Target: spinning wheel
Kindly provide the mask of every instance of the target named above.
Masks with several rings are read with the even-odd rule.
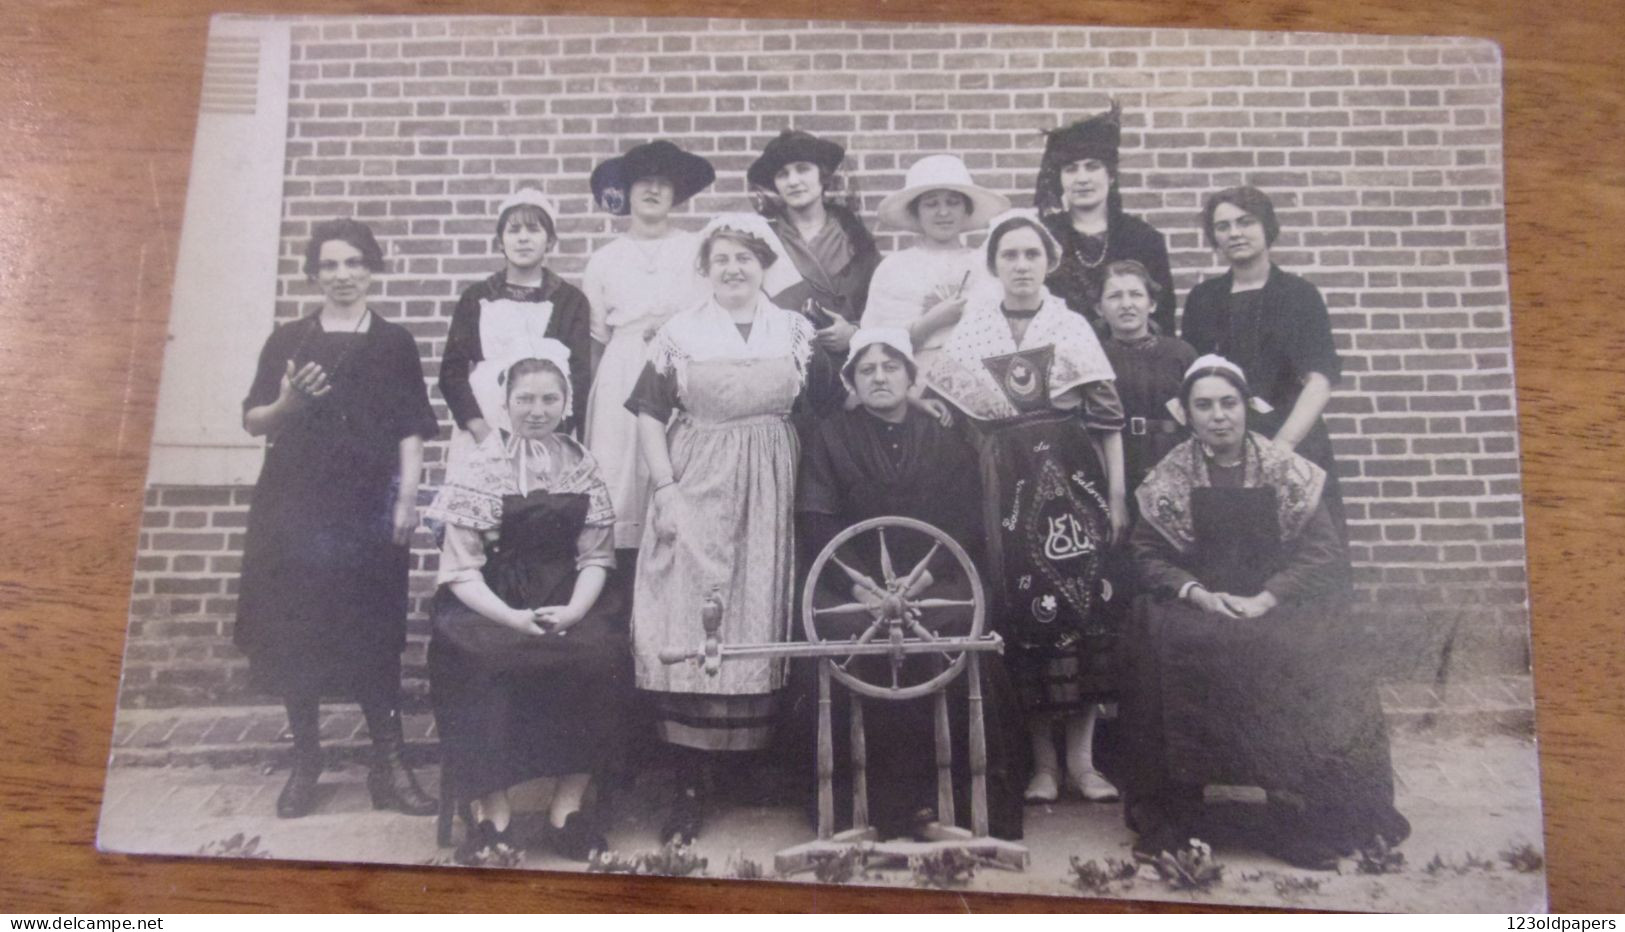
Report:
[[[873,699],[906,700],[937,692],[963,672],[969,659],[962,642],[982,637],[985,615],[985,600],[981,581],[966,551],[944,532],[925,522],[898,516],[872,518],[847,528],[828,543],[812,562],[801,607],[807,641],[829,646],[833,676],[850,690]],[[927,567],[945,550],[957,565],[959,578],[969,581],[970,599],[922,598],[933,579]],[[851,666],[856,653],[841,657],[834,651],[842,642],[858,646],[876,644],[892,646],[889,683],[876,683],[865,678],[868,668]],[[900,678],[904,656],[934,642],[943,644],[938,652],[948,664],[928,681],[902,686]],[[817,607],[821,581],[832,565],[850,583],[855,601]],[[892,555],[893,544],[911,542],[931,541],[925,555],[904,572],[899,574]],[[969,632],[952,638],[941,636],[942,618],[955,610],[970,610]],[[872,537],[877,544],[878,566],[859,568],[849,552],[844,560],[841,551],[858,549],[847,545],[866,543]],[[833,618],[869,618],[867,627],[855,638],[842,638],[830,630]]]
[[[783,874],[809,869],[821,859],[859,846],[880,863],[907,863],[909,858],[947,849],[958,850],[988,864],[1014,869],[1024,869],[1029,855],[1021,845],[988,837],[987,756],[979,655],[1004,650],[998,634],[985,632],[985,593],[974,565],[960,544],[931,524],[897,515],[865,520],[839,533],[814,559],[801,603],[806,643],[724,644],[720,632],[725,596],[718,586],[708,596],[700,614],[704,638],[699,648],[661,651],[664,663],[691,662],[715,676],[724,661],[750,657],[809,657],[818,659],[818,839],[779,852],[775,864]],[[861,697],[894,702],[930,696],[934,707],[934,744],[937,773],[937,818],[922,841],[884,841],[869,824],[866,779],[867,758],[863,701],[851,701],[852,830],[834,833],[832,686],[836,681]],[[947,687],[964,674],[968,707],[971,830],[956,826]],[[943,551],[951,557],[968,597],[926,596],[937,582],[928,569]],[[905,661],[915,655],[940,657],[940,668],[919,682],[904,683]],[[827,578],[851,589],[847,600],[818,605],[828,595]],[[894,554],[922,551],[924,555],[900,572]]]

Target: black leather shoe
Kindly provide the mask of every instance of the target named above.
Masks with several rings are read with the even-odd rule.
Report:
[[[435,815],[440,805],[422,790],[411,771],[404,763],[401,756],[401,744],[399,739],[375,740],[373,761],[367,780],[374,809],[392,809],[409,815],[420,816]]]
[[[691,788],[677,792],[675,796],[670,813],[661,830],[660,836],[663,843],[674,843],[678,845],[690,845],[696,840],[701,830],[703,819],[703,808],[697,790]]]
[[[288,819],[306,816],[315,810],[318,799],[318,782],[322,767],[320,749],[302,751],[296,750],[289,777],[276,802],[277,817]]]
[[[604,836],[593,823],[592,819],[580,810],[568,814],[563,825],[554,832],[554,849],[562,856],[573,861],[587,862],[593,852],[603,852],[608,850],[608,843]]]

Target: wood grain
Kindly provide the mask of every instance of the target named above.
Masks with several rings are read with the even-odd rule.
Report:
[[[0,169],[0,395],[9,401],[0,436],[7,463],[0,489],[0,905],[17,910],[175,911],[288,910],[1008,910],[1146,909],[1137,905],[1018,897],[600,877],[136,858],[99,854],[94,839],[123,644],[127,596],[209,16],[234,7],[216,0],[10,4],[0,14],[0,110],[5,142]],[[1625,643],[1617,614],[1625,605],[1625,447],[1617,417],[1625,410],[1624,339],[1611,298],[1625,291],[1625,202],[1619,2],[1555,0],[1524,4],[1395,0],[1261,0],[1249,3],[1050,2],[795,0],[771,7],[698,0],[684,10],[691,15],[973,20],[1468,35],[1497,39],[1506,57],[1509,238],[1535,626],[1535,654],[1553,908],[1562,912],[1625,910],[1619,860],[1625,843]],[[671,6],[651,0],[566,4],[471,0],[464,2],[345,3],[344,12],[669,13]],[[331,3],[256,1],[256,12],[337,12]]]

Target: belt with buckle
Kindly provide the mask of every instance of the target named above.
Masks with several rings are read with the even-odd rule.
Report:
[[[1149,434],[1171,434],[1176,433],[1182,428],[1176,421],[1165,419],[1149,419],[1142,417],[1132,417],[1128,419],[1129,433],[1134,436],[1143,436]]]

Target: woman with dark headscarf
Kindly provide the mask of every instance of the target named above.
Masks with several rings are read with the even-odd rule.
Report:
[[[785,129],[765,146],[763,153],[750,165],[746,176],[762,204],[761,213],[767,217],[805,283],[804,290],[795,294],[795,306],[810,318],[817,329],[814,342],[838,364],[866,307],[870,281],[881,258],[873,237],[854,211],[834,200],[839,168],[845,156],[844,146],[799,130]],[[779,303],[789,306],[784,296],[774,296]]]
[[[1205,280],[1192,289],[1185,304],[1182,337],[1200,354],[1224,354],[1247,373],[1254,393],[1267,409],[1256,418],[1252,428],[1286,451],[1299,453],[1323,469],[1327,475],[1326,504],[1339,533],[1346,540],[1345,517],[1331,440],[1322,416],[1342,369],[1334,343],[1327,306],[1317,287],[1303,278],[1280,269],[1271,259],[1271,250],[1281,231],[1271,199],[1259,189],[1244,186],[1222,190],[1207,199],[1202,218],[1207,241],[1231,268],[1225,275]]]
[[[292,771],[275,805],[279,817],[300,817],[315,810],[322,763],[318,704],[324,695],[353,696],[362,706],[375,752],[367,783],[374,806],[427,816],[437,808],[403,764],[399,688],[408,606],[408,545],[414,528],[424,440],[436,438],[439,427],[429,404],[415,340],[404,328],[381,318],[366,306],[371,277],[384,269],[384,256],[369,227],[352,219],[316,224],[306,249],[304,270],[325,295],[317,312],[277,328],[267,340],[243,408],[246,431],[269,442],[249,514],[234,642],[248,655],[253,683],[283,698],[294,743]]]
[[[1099,325],[1097,308],[1109,263],[1134,259],[1148,270],[1159,291],[1152,317],[1156,333],[1174,335],[1176,299],[1164,235],[1143,220],[1124,212],[1119,186],[1120,107],[1114,102],[1110,111],[1048,132],[1035,192],[1035,203],[1052,235],[1062,246],[1062,260],[1045,285],[1072,310]]]
[[[1204,785],[1256,786],[1267,791],[1269,804],[1258,844],[1298,867],[1329,870],[1359,848],[1396,846],[1409,835],[1409,823],[1394,809],[1392,767],[1371,652],[1349,617],[1350,567],[1325,500],[1326,471],[1249,429],[1251,394],[1246,375],[1229,360],[1211,355],[1196,359],[1183,380],[1179,400],[1194,435],[1155,466],[1137,492],[1141,516],[1130,539],[1145,593],[1136,602],[1123,707],[1131,753],[1124,815],[1137,834],[1135,855],[1150,858],[1184,848],[1201,823]]]

